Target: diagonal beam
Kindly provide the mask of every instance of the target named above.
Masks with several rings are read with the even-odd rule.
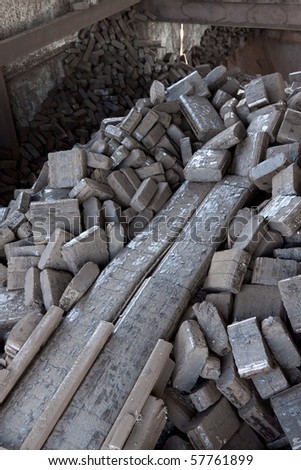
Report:
[[[34,51],[57,41],[103,19],[111,16],[140,2],[140,0],[120,0],[116,1],[108,0],[102,0],[100,4],[81,10],[69,13],[44,24],[18,34],[9,38],[0,41],[0,66],[7,64],[20,57],[24,57]]]

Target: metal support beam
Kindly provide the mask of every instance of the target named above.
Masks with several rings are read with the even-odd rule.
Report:
[[[301,12],[300,3],[295,0],[286,0],[280,3],[270,0],[252,1],[244,2],[240,0],[216,1],[208,1],[196,0],[194,1],[184,0],[148,0],[143,0],[143,6],[157,16],[158,20],[165,21],[194,23],[215,25],[220,26],[228,26],[271,29],[292,30],[301,30]]]
[[[10,150],[13,159],[18,159],[19,155],[19,147],[18,140],[13,117],[12,114],[8,95],[5,81],[4,79],[2,67],[0,67],[0,126],[0,147]]]
[[[0,41],[0,66],[13,61],[47,45],[53,43],[86,27],[103,19],[113,15],[140,2],[140,0],[120,0],[116,1],[108,0],[103,0],[100,4],[81,10],[69,13],[39,26],[23,32],[4,40]]]

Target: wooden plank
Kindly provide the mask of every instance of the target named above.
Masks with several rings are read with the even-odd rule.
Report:
[[[69,13],[46,23],[8,38],[0,41],[0,66],[11,62],[20,57],[25,56],[36,50],[55,42],[84,28],[103,19],[111,16],[140,2],[140,0],[121,0],[115,1],[107,0],[103,0],[99,5],[91,6],[87,9]]]
[[[19,147],[17,135],[13,117],[10,106],[10,103],[7,91],[6,85],[3,74],[3,70],[0,64],[0,124],[0,147],[10,150],[12,155],[13,159],[18,159],[19,155]],[[1,52],[0,54],[0,62],[1,64]]]

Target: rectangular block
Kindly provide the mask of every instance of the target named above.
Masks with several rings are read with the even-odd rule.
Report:
[[[297,196],[285,196],[279,195],[273,199],[260,211],[260,215],[267,218],[270,229],[280,232],[284,236],[292,236],[298,229],[301,225],[301,197]]]
[[[276,72],[271,74],[265,75],[264,74],[262,78],[265,86],[270,103],[276,103],[281,100],[285,100],[286,96],[285,89],[285,83],[282,76],[280,72]]]
[[[166,89],[166,102],[174,101],[178,101],[179,98],[192,90],[194,95],[206,97],[211,95],[209,91],[206,83],[199,73],[195,71],[190,74],[182,79],[173,84]]]
[[[26,273],[25,278],[24,292],[25,294],[25,300],[24,302],[26,306],[34,306],[43,307],[43,301],[41,288],[40,281],[40,270],[36,267],[30,267]]]
[[[251,257],[249,253],[239,249],[232,249],[230,250],[216,252],[213,256],[207,277],[204,284],[204,288],[207,290],[220,292],[221,291],[231,292],[236,294],[240,291]]]
[[[209,352],[209,355],[207,360],[202,370],[200,376],[204,379],[217,381],[221,373],[221,361],[219,357],[214,354]]]
[[[86,152],[87,160],[87,166],[91,168],[98,169],[106,170],[107,171],[111,170],[113,163],[112,159],[105,155],[100,154],[93,152]]]
[[[243,227],[239,235],[235,241],[232,246],[233,249],[239,249],[244,250],[249,253],[253,254],[263,238],[265,237],[267,230],[267,224],[266,220],[262,217],[256,214],[252,214],[249,220]]]
[[[301,153],[301,144],[299,143],[290,143],[292,144],[287,144],[274,146],[267,149],[266,158],[268,159],[272,157],[276,156],[280,154],[284,154],[288,160],[292,163],[294,163],[299,164]]]
[[[163,399],[167,407],[168,413],[168,417],[172,424],[183,433],[186,433],[190,423],[196,414],[195,408],[192,405],[192,404],[186,395],[182,394],[172,387],[168,386],[164,392]]]
[[[115,193],[116,197],[119,203],[123,207],[128,207],[132,198],[135,193],[135,189],[125,176],[121,171],[114,171],[108,177],[107,181],[111,189],[114,193],[112,193],[112,197],[106,199],[112,199]]]
[[[222,358],[221,365],[221,373],[219,377],[216,382],[216,386],[219,391],[224,395],[231,404],[237,408],[241,407],[248,403],[252,396],[252,389],[249,381],[246,380],[239,377],[234,361],[232,353],[228,353],[225,357]]]
[[[299,271],[299,267],[297,262],[293,260],[278,259],[262,257],[260,258],[256,258],[253,270],[252,280],[252,284],[256,284],[273,285],[277,286],[279,281],[283,279],[289,278],[297,275]]]
[[[153,176],[158,175],[163,175],[164,173],[164,169],[161,163],[160,162],[156,162],[149,165],[138,168],[135,171],[138,176],[141,180],[144,180]]]
[[[254,184],[260,189],[267,192],[272,192],[272,181],[275,176],[282,170],[287,167],[290,163],[286,156],[280,154],[276,156],[263,161],[251,169],[249,173],[249,177]]]
[[[142,114],[135,110],[135,108],[132,108],[130,112],[123,119],[120,124],[120,128],[129,133],[130,134],[132,134],[141,121],[143,117]]]
[[[241,407],[238,411],[239,416],[252,428],[267,442],[271,442],[278,438],[281,433],[281,429],[279,424],[275,416],[269,406],[263,403],[257,399],[254,394],[252,398],[244,407]]]
[[[291,247],[287,248],[278,248],[273,250],[273,254],[275,258],[290,260],[294,260],[298,262],[301,262],[301,247]]]
[[[49,241],[51,235],[56,228],[60,228],[74,235],[78,235],[81,231],[81,218],[78,200],[74,199],[66,199],[53,202],[31,202],[30,214],[34,239],[35,243],[45,243]]]
[[[238,431],[236,432],[222,449],[225,450],[264,450],[265,446],[264,445],[252,428],[245,423],[243,423],[240,427]]]
[[[301,383],[287,390],[283,391],[271,398],[271,403],[274,411],[288,439],[293,450],[301,450],[301,441],[300,437],[301,433]]]
[[[112,189],[106,184],[95,181],[89,178],[84,178],[70,191],[69,196],[71,198],[76,198],[81,205],[85,201],[91,197],[97,197],[100,201],[104,201],[108,199],[112,199],[114,196]]]
[[[252,110],[260,108],[269,104],[269,101],[264,83],[262,77],[260,77],[250,81],[245,87],[245,94],[248,107]]]
[[[137,420],[122,450],[147,450],[154,449],[166,423],[167,417],[167,408],[162,400],[150,395],[143,408],[140,415],[141,419]]]
[[[277,137],[277,141],[284,144],[289,143],[297,142],[301,142],[301,132],[300,128],[301,124],[301,112],[288,108],[285,113],[284,118],[280,127]]]
[[[192,151],[190,137],[185,137],[180,140],[180,147],[182,160],[184,167],[188,163],[192,156]]]
[[[146,161],[146,155],[144,151],[140,149],[135,149],[130,152],[129,153],[127,157],[122,161],[119,167],[120,168],[132,167],[134,169],[138,168],[144,165]]]
[[[215,383],[212,381],[204,381],[190,393],[189,397],[197,411],[200,412],[204,411],[217,402],[221,398],[221,394],[216,387]]]
[[[38,266],[39,258],[35,256],[26,256],[24,257],[11,257],[8,263],[7,276],[7,290],[13,290],[24,289],[25,283],[25,275],[29,268]]]
[[[282,300],[290,322],[292,328],[295,333],[301,333],[301,314],[299,306],[301,299],[301,274],[287,279],[281,280],[278,284],[279,289]]]
[[[100,201],[96,197],[92,197],[83,202],[83,218],[84,226],[85,230],[86,230],[96,225],[101,226],[99,227],[104,228],[104,219],[102,209],[102,205]],[[113,201],[107,200],[111,202]]]
[[[221,292],[219,293],[215,293],[207,294],[205,300],[206,302],[210,302],[211,303],[216,307],[224,322],[226,324],[230,323],[232,317],[233,309],[233,296],[231,293],[225,292]]]
[[[301,170],[296,164],[292,164],[283,169],[273,177],[272,182],[272,197],[274,198],[279,195],[293,195],[298,196],[301,192]]]
[[[207,83],[209,90],[212,92],[225,85],[228,79],[228,73],[227,69],[224,65],[220,65],[211,70],[204,78],[205,83]]]
[[[279,110],[275,110],[267,114],[261,115],[254,117],[250,123],[247,129],[247,135],[250,136],[256,134],[260,132],[266,132],[269,136],[270,143],[274,143],[276,139],[277,134],[282,121],[283,112]]]
[[[196,383],[203,367],[208,357],[208,348],[203,334],[198,324],[195,320],[187,320],[181,324],[175,339],[174,348],[175,368],[172,377],[172,381],[173,387],[181,391],[190,392]]]
[[[156,192],[158,187],[156,183],[150,178],[146,178],[141,184],[139,188],[135,194],[133,196],[130,202],[130,206],[138,212],[140,212],[144,210],[148,205],[154,196]]]
[[[86,176],[87,169],[86,154],[84,150],[78,148],[74,148],[70,150],[51,153],[48,154],[49,174],[49,186],[52,188],[70,188],[76,186],[82,178]]]
[[[22,290],[9,291],[4,287],[0,287],[0,307],[1,311],[0,320],[0,329],[3,331],[7,331],[11,330],[16,323],[25,316],[29,313],[33,312],[40,313],[40,309],[37,307],[27,307],[24,303],[24,291]]]
[[[57,228],[51,235],[50,239],[47,245],[40,258],[38,266],[40,270],[47,268],[58,270],[68,270],[68,265],[64,260],[61,252],[62,246],[73,238],[71,234],[59,228]]]
[[[148,206],[148,208],[154,212],[154,213],[158,213],[161,209],[166,203],[172,195],[172,191],[170,188],[169,184],[165,182],[159,182],[158,185],[157,190],[155,194],[151,200]]]
[[[85,293],[91,286],[96,279],[100,272],[99,267],[95,263],[89,262],[84,265],[67,286],[59,300],[59,307],[63,309],[67,313],[82,297]]]
[[[248,176],[250,170],[257,165],[264,159],[267,149],[269,141],[269,138],[267,134],[263,132],[259,132],[252,135],[247,135],[242,142],[237,145],[235,149],[231,167],[229,172],[236,175],[244,176]]]
[[[226,129],[210,139],[204,146],[203,149],[226,150],[231,148],[235,146],[241,142],[245,136],[246,132],[245,128],[242,122],[240,121],[230,127],[226,128]]]
[[[217,450],[221,449],[232,436],[239,428],[240,422],[235,412],[227,400],[223,396],[216,404],[205,411],[198,414],[191,422],[187,434],[191,442],[195,449]]]
[[[259,328],[257,319],[254,317],[246,320],[228,325],[227,329],[231,346],[232,346],[232,351],[240,377],[244,378],[248,378],[267,372],[271,371],[273,364],[268,350]]]
[[[205,302],[193,304],[193,307],[197,320],[204,334],[207,343],[210,349],[214,352],[219,356],[224,356],[229,353],[231,349],[228,338],[227,332],[223,321],[218,311],[214,305],[210,303],[203,301]]]
[[[50,269],[46,269],[41,272],[40,277],[40,282],[44,305],[47,311],[50,307],[54,306],[58,307],[60,299],[65,289],[72,279],[72,275],[68,272],[64,271],[57,271]]]
[[[274,317],[278,316],[282,316],[284,312],[284,308],[278,287],[277,286],[259,285],[251,284],[253,285],[244,284],[239,292],[235,297],[234,301],[233,318],[234,321],[238,322],[255,316],[260,321],[270,316]]]
[[[262,399],[268,399],[277,393],[282,391],[286,389],[290,386],[285,376],[279,366],[276,364],[273,368],[271,372],[260,375],[253,377],[252,381],[257,391]]]
[[[62,255],[68,266],[68,269],[75,275],[87,262],[92,261],[100,267],[102,268],[108,264],[108,251],[106,235],[104,230],[97,226],[95,226],[87,230],[63,245],[62,250]]]
[[[227,169],[231,159],[231,154],[226,150],[203,150],[201,149],[195,152],[184,169],[184,173],[185,179],[189,181],[202,182],[213,182],[220,181],[224,175]]]
[[[217,112],[211,104],[206,98],[198,96],[180,96],[180,103],[181,109],[198,140],[205,143],[207,141],[224,130],[224,124]]]
[[[139,141],[143,139],[156,123],[158,121],[159,117],[155,112],[151,110],[146,115],[142,120],[140,123],[132,133],[133,137]]]

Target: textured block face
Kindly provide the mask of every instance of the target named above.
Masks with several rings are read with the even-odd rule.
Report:
[[[293,450],[300,450],[301,448],[301,383],[287,390],[282,392],[271,398],[271,403],[275,413],[288,439]]]
[[[240,422],[235,412],[227,400],[223,397],[214,405],[202,413],[200,413],[191,421],[189,429],[187,433],[190,440],[195,449],[200,449],[217,450],[222,448],[236,431],[239,430]]]
[[[276,156],[280,154],[284,154],[288,160],[292,163],[296,163],[299,164],[300,157],[301,153],[301,144],[299,143],[292,143],[290,144],[279,145],[277,146],[268,148],[266,154],[266,158],[268,159],[272,157]]]
[[[272,184],[272,197],[275,197],[279,195],[283,195],[296,196],[301,193],[301,169],[295,164],[291,164],[286,168],[281,171],[273,177]]]
[[[204,146],[204,149],[208,149],[223,150],[230,149],[242,141],[245,136],[246,132],[243,123],[239,121],[210,139]]]
[[[253,395],[252,399],[243,407],[239,409],[238,413],[241,418],[250,426],[267,442],[272,442],[281,436],[281,428],[275,416],[269,406],[266,406]]]
[[[195,384],[208,357],[208,348],[202,332],[197,322],[193,320],[189,320],[182,323],[175,340],[174,349],[174,353],[176,365],[173,375],[173,386],[179,390],[189,392]]]
[[[195,94],[201,96],[205,97],[210,95],[208,88],[206,83],[201,76],[197,71],[195,71],[186,77],[167,88],[166,93],[166,100],[169,101],[178,100],[182,94],[183,96],[193,88]]]
[[[195,313],[199,324],[205,336],[207,343],[211,350],[219,356],[225,356],[231,349],[228,338],[227,333],[223,321],[220,316],[218,311],[214,305],[205,301],[200,304],[196,304],[192,307]]]
[[[217,390],[215,383],[212,381],[205,381],[200,386],[193,390],[193,391],[189,396],[197,411],[200,412],[204,411],[212,405],[218,401],[222,394]]]
[[[49,169],[49,186],[52,188],[69,188],[74,186],[79,183],[80,180],[86,176],[87,167],[86,160],[86,156],[85,151],[77,148],[71,150],[52,153],[48,153]]]
[[[252,285],[244,284],[240,292],[235,296],[233,316],[234,321],[241,321],[256,316],[260,322],[265,318],[272,316],[274,317],[283,315],[284,311],[284,307],[280,295],[279,290],[277,286],[257,285]]]
[[[264,156],[268,146],[269,140],[268,135],[263,132],[259,132],[259,133],[252,135],[246,137],[241,143],[237,145],[231,167],[231,173],[242,176],[248,176],[250,170],[254,167],[260,163]]]
[[[281,111],[275,110],[267,114],[261,115],[254,117],[251,122],[247,130],[247,134],[250,136],[258,133],[259,132],[264,132],[269,135],[270,144],[271,143],[275,142],[277,134],[281,121],[283,114]]]
[[[226,150],[204,150],[200,149],[192,157],[189,162],[186,166],[184,170],[185,179],[189,181],[202,182],[212,182],[221,180],[226,171],[227,167],[230,162],[231,154]]]
[[[222,360],[222,367],[220,376],[216,382],[216,386],[219,391],[224,395],[231,404],[237,408],[244,406],[250,400],[252,396],[252,392],[250,384],[248,381],[240,378],[237,372],[237,369],[234,362],[233,355],[229,352]]]
[[[95,226],[82,233],[77,237],[65,244],[62,248],[62,254],[64,259],[68,266],[68,269],[75,274],[89,261],[92,261],[100,267],[104,267],[108,262],[108,250],[106,236],[104,230],[97,226]]]
[[[259,394],[262,399],[268,399],[277,393],[289,388],[289,384],[280,368],[276,365],[271,372],[255,377],[252,380],[255,387]]]
[[[301,113],[297,111],[291,109],[287,109],[283,121],[279,130],[277,138],[278,142],[286,144],[286,143],[301,142]]]
[[[261,77],[251,81],[245,88],[246,90],[246,98],[248,107],[252,110],[260,108],[269,104],[269,101],[265,87],[263,79]]]
[[[278,285],[280,292],[281,297],[284,305],[292,328],[296,333],[301,333],[301,313],[300,309],[301,297],[301,274],[287,279],[281,280]]]
[[[251,169],[249,173],[249,177],[258,188],[262,190],[267,192],[271,192],[272,188],[272,181],[276,174],[278,173],[290,164],[289,160],[283,155],[279,154],[279,155],[263,161],[256,166]]]
[[[279,195],[273,199],[264,207],[260,213],[260,215],[267,218],[270,229],[280,232],[284,236],[289,237],[293,235],[299,228],[301,224],[301,197],[297,196],[285,196]]]
[[[225,250],[227,251],[216,252],[213,257],[209,271],[203,287],[208,290],[230,292],[236,294],[240,291],[247,268],[251,258],[251,254],[239,249]]]
[[[272,370],[272,362],[268,351],[260,331],[256,318],[251,318],[246,320],[232,324],[227,327],[233,354],[240,377],[249,378]]]
[[[252,284],[275,285],[277,286],[279,281],[297,275],[299,271],[299,267],[297,262],[293,260],[288,260],[268,258],[262,257],[255,260],[252,279]]]
[[[217,112],[208,100],[205,98],[197,96],[180,96],[180,105],[184,115],[188,121],[195,135],[201,142],[205,142],[224,130],[224,124]]]
[[[60,228],[74,235],[78,235],[81,231],[81,218],[78,201],[75,199],[68,199],[64,200],[60,200],[55,202],[32,202],[30,211],[33,234],[35,243],[45,243],[49,241],[51,235],[56,228]]]
[[[299,367],[301,364],[301,357],[299,352],[286,326],[283,321],[279,318],[267,317],[262,323],[262,331],[263,335],[267,342],[275,358],[279,365],[285,369],[291,369]]]

